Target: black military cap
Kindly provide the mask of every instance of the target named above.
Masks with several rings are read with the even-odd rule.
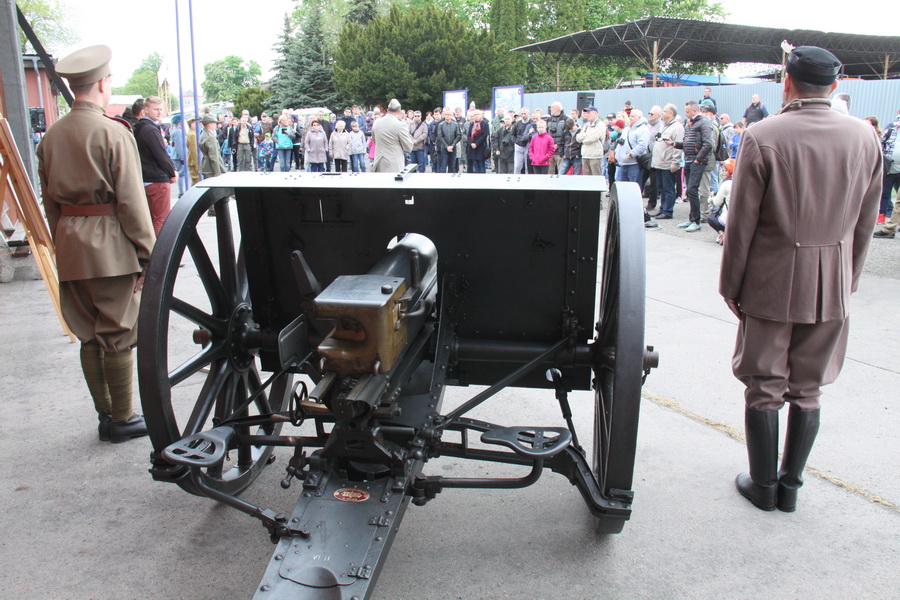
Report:
[[[811,46],[802,46],[794,49],[788,56],[786,70],[794,79],[815,85],[828,85],[834,82],[842,65],[840,61],[830,52],[822,48]]]

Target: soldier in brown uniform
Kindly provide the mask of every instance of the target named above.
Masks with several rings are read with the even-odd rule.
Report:
[[[803,469],[819,428],[820,387],[835,380],[842,366],[846,348],[850,297],[860,280],[881,193],[881,157],[874,129],[866,122],[828,109],[840,63],[830,52],[816,47],[797,47],[788,58],[783,93],[784,106],[779,115],[759,122],[745,131],[737,157],[720,280],[720,294],[740,321],[733,363],[734,374],[745,386],[745,425],[750,470],[736,478],[737,490],[761,510],[794,511]],[[782,464],[778,470],[778,411],[787,401],[790,405]]]
[[[58,62],[57,72],[68,79],[75,98],[71,111],[50,128],[37,149],[43,202],[56,247],[62,311],[68,325],[81,342],[81,364],[99,419],[98,435],[103,441],[122,442],[148,433],[143,418],[132,410],[133,347],[136,343],[136,324],[143,278],[141,274],[149,259],[155,238],[143,186],[136,142],[126,122],[104,116],[110,96],[109,61],[112,53],[107,46],[94,46],[77,51]]]

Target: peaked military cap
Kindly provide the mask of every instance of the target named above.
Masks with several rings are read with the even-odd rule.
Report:
[[[112,54],[111,49],[104,45],[97,45],[81,49],[67,56],[59,61],[56,66],[56,72],[61,76],[67,78],[71,86],[81,86],[96,82],[110,74],[109,64]]]
[[[842,65],[840,61],[830,52],[822,48],[811,46],[801,46],[794,49],[787,58],[786,72],[796,79],[814,85],[828,85],[834,82]]]

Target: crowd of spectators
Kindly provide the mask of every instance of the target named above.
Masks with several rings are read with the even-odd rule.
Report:
[[[216,117],[214,130],[225,169],[233,171],[307,171],[370,172],[377,151],[371,134],[374,122],[389,113],[407,126],[414,145],[404,156],[406,164],[415,163],[419,172],[521,174],[602,175],[610,181],[636,182],[647,199],[645,221],[671,219],[676,202],[690,203],[689,219],[677,225],[688,233],[697,231],[714,216],[713,225],[722,244],[730,191],[720,195],[721,183],[730,180],[744,130],[771,115],[755,93],[740,119],[733,121],[728,114],[718,112],[716,101],[706,87],[701,98],[681,106],[669,104],[641,109],[626,101],[622,109],[602,117],[596,106],[565,111],[562,102],[553,102],[545,115],[540,108],[501,112],[489,118],[472,104],[467,111],[442,107],[386,113],[378,107],[364,112],[357,104],[343,109],[340,115],[326,110],[304,111],[287,108],[278,113],[248,114]],[[900,168],[894,160],[898,123],[890,123],[883,133],[874,117],[870,118],[885,151],[886,193],[877,222],[890,224],[893,208],[890,192],[900,184]],[[184,137],[179,115],[174,116],[169,133],[169,153],[179,174],[187,163],[192,185],[198,180],[196,138],[191,127]],[[137,102],[125,119],[141,118],[142,102]],[[833,108],[847,111],[850,99],[842,97]],[[180,178],[179,195],[189,186]],[[894,235],[895,225],[882,236]]]

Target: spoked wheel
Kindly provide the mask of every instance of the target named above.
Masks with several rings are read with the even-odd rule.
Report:
[[[138,371],[142,405],[154,451],[154,477],[174,481],[191,493],[198,493],[185,467],[167,467],[160,457],[162,450],[182,438],[210,428],[232,416],[254,416],[283,410],[288,398],[289,376],[278,377],[271,389],[258,395],[245,411],[235,413],[262,385],[254,349],[247,339],[254,326],[243,259],[234,238],[227,189],[194,189],[176,204],[162,228],[147,271],[139,316]],[[202,471],[207,485],[232,495],[240,492],[253,481],[270,458],[272,447],[243,445],[231,451],[222,465]],[[210,231],[205,242],[197,228],[201,219],[215,202],[215,238]],[[281,426],[267,425],[253,433],[277,434]]]
[[[644,363],[645,275],[645,246],[642,201],[639,186],[633,183],[616,183],[611,188],[605,237],[599,318],[596,329],[594,369],[595,413],[593,444],[593,469],[604,495],[630,500]],[[624,528],[625,519],[610,517],[598,517],[599,533],[618,533]]]

